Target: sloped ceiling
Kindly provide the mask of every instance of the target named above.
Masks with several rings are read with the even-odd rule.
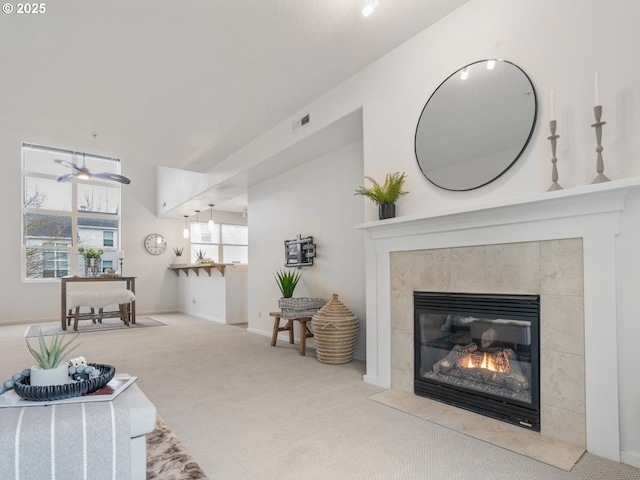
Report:
[[[55,147],[85,151],[133,161],[204,172],[264,132],[469,0],[382,0],[374,14],[365,19],[361,13],[365,0],[57,0],[46,3],[45,13],[20,14],[14,13],[0,15],[0,57],[3,63],[0,78],[0,124],[34,132],[29,141],[36,141],[41,131],[61,140]]]

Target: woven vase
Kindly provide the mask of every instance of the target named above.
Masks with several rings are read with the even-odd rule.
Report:
[[[332,364],[343,364],[351,361],[358,331],[358,319],[338,298],[338,294],[333,294],[332,300],[326,304],[312,317],[311,326],[314,337],[317,358],[321,363]]]

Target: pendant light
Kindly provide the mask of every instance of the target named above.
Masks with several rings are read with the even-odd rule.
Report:
[[[199,214],[200,210],[195,210],[196,214],[196,221],[195,230],[195,234],[198,235],[201,233],[200,229],[199,218]]]
[[[210,219],[208,222],[208,229],[211,233],[214,229],[215,225],[215,223],[212,216],[212,209],[214,205],[215,204],[209,204],[210,210]]]
[[[189,238],[189,234],[190,234],[188,226],[188,215],[184,215],[185,221],[185,227],[183,231],[183,237],[186,238],[184,239]]]

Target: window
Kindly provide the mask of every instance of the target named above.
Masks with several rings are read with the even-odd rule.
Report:
[[[113,247],[114,245],[114,231],[103,231],[103,246],[106,247]]]
[[[205,252],[205,257],[213,260],[218,263],[231,263],[248,264],[248,227],[244,225],[240,225],[222,224],[216,223],[213,231],[209,231],[206,223],[195,224],[197,222],[191,222],[191,261],[195,262],[197,257],[196,252],[201,251]]]
[[[75,250],[78,246],[103,248],[101,271],[116,264],[120,226],[120,184],[94,179],[79,181],[74,179],[58,183],[57,178],[70,172],[69,168],[53,161],[58,159],[79,165],[85,164],[93,172],[120,173],[120,162],[114,159],[27,144],[22,145],[23,198],[22,203],[24,279],[33,280],[57,278],[75,273],[84,274],[85,270],[84,259]]]

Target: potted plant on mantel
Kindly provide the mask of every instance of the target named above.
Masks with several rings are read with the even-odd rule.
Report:
[[[63,358],[80,345],[71,345],[77,338],[77,334],[65,343],[60,336],[54,335],[49,346],[45,341],[41,330],[39,330],[38,339],[40,351],[39,352],[30,345],[28,339],[24,339],[30,352],[36,360],[38,364],[31,367],[30,380],[30,386],[40,386],[63,385],[68,383],[69,377],[68,368],[69,366],[67,362],[63,362]]]
[[[386,175],[384,183],[381,186],[376,180],[371,177],[364,177],[372,183],[372,187],[368,188],[361,186],[355,191],[355,195],[362,195],[368,198],[378,205],[379,209],[379,220],[395,217],[395,205],[398,198],[409,193],[402,190],[406,177],[406,173],[394,172],[396,173]]]

